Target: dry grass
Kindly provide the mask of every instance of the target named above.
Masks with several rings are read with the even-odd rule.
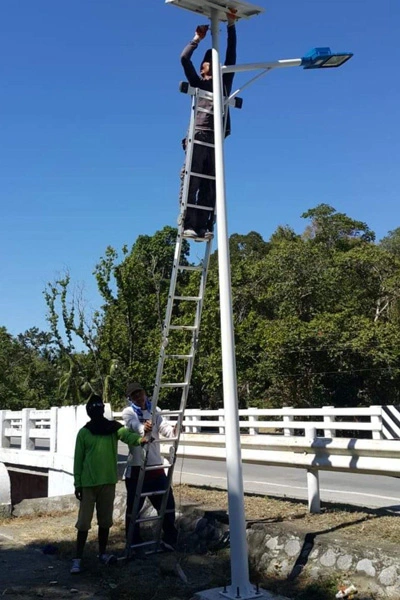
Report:
[[[93,528],[89,535],[86,557],[86,572],[79,580],[91,591],[88,597],[82,591],[74,597],[84,600],[90,597],[124,600],[132,597],[132,581],[141,600],[189,600],[196,591],[220,586],[229,581],[230,566],[228,552],[224,550],[201,556],[186,554],[159,555],[136,561],[105,572],[96,561],[97,547],[97,528]],[[380,510],[362,510],[343,505],[326,505],[320,515],[309,515],[305,502],[283,500],[253,495],[245,495],[246,518],[248,522],[282,523],[286,528],[292,528],[300,533],[323,533],[333,531],[348,539],[363,540],[364,544],[383,545],[388,542],[397,543],[400,536],[400,518]],[[0,522],[0,531],[33,548],[40,548],[50,543],[57,547],[57,561],[61,560],[59,580],[67,588],[72,585],[64,560],[71,558],[74,553],[76,532],[75,527],[76,511],[47,515],[6,519]],[[265,585],[298,600],[331,600],[336,581],[323,582],[317,584],[299,580],[294,584],[287,582],[275,582],[271,580]],[[181,485],[174,488],[177,503],[199,503],[202,507],[227,510],[227,493],[220,490]],[[109,546],[110,551],[122,554],[124,549],[124,532],[121,523],[112,528]],[[42,595],[38,587],[32,591],[22,588],[13,595],[6,593],[4,597],[32,599]],[[187,578],[187,583],[183,582],[177,571],[177,562],[183,570]],[[56,590],[47,590],[43,595],[47,598],[58,598]],[[371,600],[372,596],[360,596],[359,600]],[[258,576],[253,573],[252,581]],[[19,580],[15,585],[24,584]]]

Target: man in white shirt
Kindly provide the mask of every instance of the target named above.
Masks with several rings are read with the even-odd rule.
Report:
[[[167,478],[163,466],[163,459],[160,453],[160,444],[156,442],[162,437],[169,438],[175,436],[175,430],[160,414],[156,415],[154,426],[152,428],[152,407],[144,389],[137,381],[128,385],[126,393],[129,406],[124,409],[122,415],[125,426],[132,431],[138,433],[142,436],[150,432],[154,441],[149,446],[148,451],[147,466],[160,466],[160,468],[145,472],[144,480],[142,493],[156,492],[167,488]],[[127,493],[126,522],[126,533],[128,533],[131,516],[142,460],[142,451],[140,447],[131,446],[129,452],[125,474],[125,482]],[[169,489],[166,511],[163,521],[163,543],[166,548],[175,547],[178,534],[175,524],[175,503],[172,488]],[[148,495],[148,497],[155,509],[159,512],[161,506],[163,495]],[[143,541],[140,535],[139,525],[135,524],[133,544],[139,544]],[[138,511],[142,508],[145,498],[141,498]],[[157,408],[157,413],[161,410]]]

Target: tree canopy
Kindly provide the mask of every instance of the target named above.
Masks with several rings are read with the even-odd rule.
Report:
[[[287,226],[279,226],[266,242],[258,232],[231,235],[230,245],[239,401],[241,406],[348,406],[399,403],[400,363],[400,228],[392,230],[379,244],[367,223],[356,220],[326,204],[321,204],[301,215],[307,221],[303,234],[298,234]],[[100,393],[116,407],[123,402],[126,383],[131,379],[140,380],[150,393],[154,381],[175,245],[176,229],[166,227],[152,236],[139,236],[131,248],[123,247],[120,253],[109,246],[93,271],[101,300],[100,309],[89,315],[81,293],[73,287],[68,273],[48,285],[44,293],[48,309],[49,332],[41,332],[34,328],[16,338],[0,327],[0,407],[45,406],[82,402],[92,393]],[[211,259],[198,348],[189,399],[190,406],[217,407],[222,405],[221,354],[217,249]],[[181,284],[196,292],[196,273],[189,272]],[[189,318],[188,308],[175,308],[174,318],[186,323]],[[185,241],[184,258],[189,264],[196,260]],[[172,393],[168,403],[173,407],[177,400]]]

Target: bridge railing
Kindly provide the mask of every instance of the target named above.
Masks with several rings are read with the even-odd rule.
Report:
[[[318,437],[335,438],[338,431],[342,432],[342,437],[361,437],[356,434],[362,432],[370,432],[371,439],[383,439],[382,405],[357,408],[336,408],[332,406],[326,406],[319,408],[296,408],[288,407],[269,409],[248,408],[238,410],[240,433],[252,435],[265,434],[281,434],[285,436],[306,435],[307,430],[314,428]],[[224,409],[211,410],[191,409],[186,409],[183,422],[183,432],[188,433],[214,433],[225,434],[225,422]],[[121,420],[122,412],[113,412],[114,418]]]
[[[48,410],[39,410],[27,408],[17,411],[12,411],[4,410],[0,411],[0,447],[5,448],[16,447],[22,450],[35,450],[38,440],[46,440],[49,452],[55,452],[57,445],[57,426],[58,408],[54,407]]]

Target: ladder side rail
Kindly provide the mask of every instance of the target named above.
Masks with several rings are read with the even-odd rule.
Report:
[[[184,180],[183,182],[178,233],[174,256],[165,320],[163,326],[161,348],[158,361],[156,376],[152,399],[152,420],[153,428],[156,423],[158,401],[163,371],[174,302],[174,298],[179,270],[183,240],[184,219],[186,211],[195,138],[195,126],[199,100],[202,90],[196,89],[192,98],[191,115],[187,138]],[[174,467],[183,419],[183,415],[188,396],[189,384],[182,388],[180,411],[175,429],[176,433],[172,446],[173,450],[167,476],[167,484],[160,508],[158,523],[156,529],[156,535],[154,540],[155,550],[159,547],[162,526],[172,482]],[[200,291],[198,303],[196,309],[195,324],[196,328],[193,332],[192,337],[190,355],[185,374],[185,382],[190,382],[198,340],[198,336],[207,275],[211,251],[211,239],[206,244],[206,252],[202,264],[202,272],[199,287]],[[147,464],[150,441],[143,451],[143,457],[128,529],[126,548],[126,555],[130,558],[135,525],[139,518],[139,507],[141,499]]]
[[[191,166],[193,154],[193,141],[195,133],[196,111],[198,103],[198,93],[192,99],[190,123],[188,132],[185,165],[185,171],[180,210],[180,220],[178,230],[178,236],[175,251],[170,284],[165,318],[163,326],[162,341],[152,398],[153,416],[153,426],[155,422],[156,408],[157,408],[161,382],[166,350],[168,343],[168,336],[172,314],[176,286],[182,249],[183,239],[182,234],[189,187]]]
[[[127,533],[126,542],[126,547],[125,556],[130,559],[132,552],[132,546],[135,526],[136,522],[139,517],[139,507],[144,480],[145,474],[145,469],[147,462],[147,458],[148,450],[143,451],[143,456],[145,452],[146,454],[142,458],[142,462],[140,470],[133,504]]]
[[[212,239],[207,242],[205,255],[203,261],[203,268],[201,278],[199,285],[199,299],[196,310],[195,322],[197,325],[197,331],[194,331],[192,335],[191,349],[190,353],[191,357],[188,361],[185,376],[185,381],[189,383],[191,379],[198,342],[198,336],[200,327],[201,317],[204,300],[204,294],[206,286],[208,272],[211,253]],[[170,453],[170,465],[167,476],[167,492],[162,500],[159,513],[161,518],[158,524],[157,537],[159,543],[162,528],[162,524],[166,509],[170,490],[173,480],[173,476],[177,455],[182,426],[189,390],[189,384],[182,391],[180,407],[180,412],[175,427],[175,439],[172,446],[172,457]]]

